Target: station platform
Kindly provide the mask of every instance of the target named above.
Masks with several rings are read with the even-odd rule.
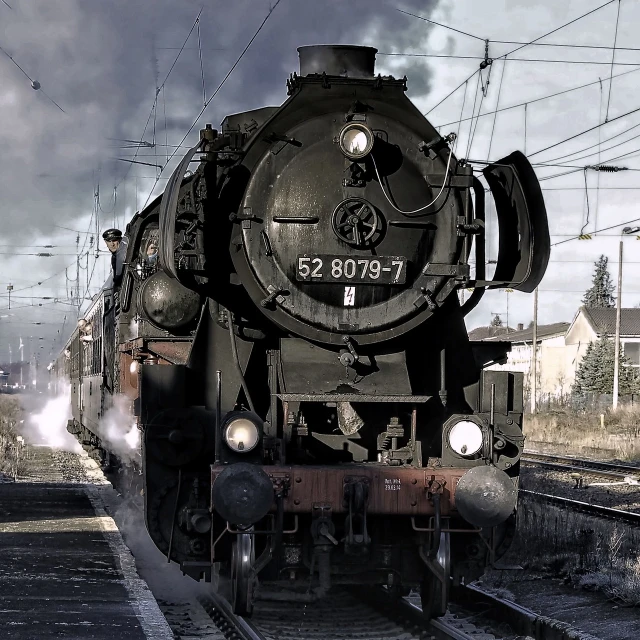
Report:
[[[5,640],[34,640],[68,638],[94,640],[170,640],[174,637],[148,586],[137,574],[134,561],[111,517],[105,513],[98,488],[91,483],[64,481],[64,474],[47,473],[44,481],[0,482],[0,639]],[[38,454],[47,469],[55,467],[53,463],[47,466],[46,457],[55,455],[44,450]]]

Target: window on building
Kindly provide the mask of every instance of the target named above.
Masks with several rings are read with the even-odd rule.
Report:
[[[632,365],[636,366],[640,366],[640,342],[627,342],[623,344],[624,355],[631,361]]]

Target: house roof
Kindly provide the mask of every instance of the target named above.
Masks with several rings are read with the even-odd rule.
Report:
[[[605,333],[611,335],[615,334],[617,312],[615,308],[593,308],[581,307],[580,310],[596,332],[599,334]],[[621,308],[621,317],[620,336],[640,336],[640,308]]]
[[[559,335],[564,335],[570,326],[569,322],[561,322],[544,325],[538,325],[537,330],[537,339],[539,340]],[[522,342],[529,342],[533,340],[533,329],[529,328],[521,331],[513,331],[503,335],[485,338],[484,341],[495,341]]]
[[[482,326],[475,328],[468,333],[470,341],[482,341],[491,338],[497,338],[508,333],[512,333],[516,330],[503,326]]]

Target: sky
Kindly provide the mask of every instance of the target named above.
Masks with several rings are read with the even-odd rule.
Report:
[[[111,0],[102,3],[77,0],[7,0],[0,8],[0,98],[0,334],[0,362],[17,359],[19,337],[45,360],[57,352],[77,319],[77,309],[68,302],[78,272],[81,296],[90,297],[107,277],[108,261],[99,233],[112,226],[122,226],[153,195],[159,194],[182,152],[178,145],[203,107],[203,92],[209,99],[276,2],[263,0],[237,0],[233,3],[187,0]],[[500,0],[400,0],[390,3],[379,0],[280,0],[254,41],[183,144],[192,145],[206,122],[217,126],[226,114],[284,102],[287,77],[298,68],[297,46],[338,42],[378,47],[377,71],[408,78],[408,95],[443,133],[458,132],[457,155],[477,160],[498,159],[516,149],[526,151],[537,164],[564,164],[570,167],[537,166],[549,215],[552,243],[566,241],[553,248],[549,268],[540,288],[539,322],[571,321],[590,282],[594,260],[602,253],[610,258],[612,276],[616,279],[620,225],[584,241],[570,238],[640,217],[636,201],[640,188],[640,160],[640,145],[640,112],[617,118],[639,107],[640,50],[634,50],[640,6],[627,0],[616,1],[545,38],[540,43],[603,46],[599,48],[529,46],[493,63],[482,74],[482,87],[489,79],[485,98],[478,86],[478,70],[489,38],[489,58],[497,58],[519,46],[495,41],[528,42],[605,3],[587,0],[525,2]],[[488,323],[496,312],[512,326],[532,319],[533,295],[492,290],[468,319],[469,328]],[[623,305],[640,305],[640,244],[633,236],[625,238]],[[633,156],[611,162],[630,170],[603,174],[580,168],[598,162],[598,143],[601,162],[625,153]],[[159,167],[126,163],[136,152],[125,140],[142,140],[156,144],[138,149],[135,159]],[[495,218],[489,212],[488,233],[492,238],[488,259],[496,259]],[[596,129],[541,153],[536,152],[592,127]],[[397,8],[453,27],[457,32],[400,12]],[[537,99],[588,83],[592,85],[545,100]],[[78,270],[75,257],[78,249],[85,255]],[[491,110],[530,103],[492,115]],[[9,310],[7,285],[14,286]],[[613,38],[618,48],[611,67]],[[32,89],[31,80],[39,81],[41,90]],[[550,177],[574,168],[567,176]],[[52,256],[20,255],[49,252]]]

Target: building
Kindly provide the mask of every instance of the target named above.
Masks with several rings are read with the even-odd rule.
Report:
[[[565,342],[567,353],[567,374],[573,382],[579,364],[586,351],[588,344],[598,339],[604,335],[614,338],[616,331],[616,308],[589,308],[581,307],[577,313],[565,337]],[[622,308],[621,313],[620,340],[622,353],[631,361],[633,367],[640,367],[640,308]]]
[[[614,339],[616,323],[616,308],[592,308],[580,307],[571,323],[558,323],[538,326],[537,345],[537,390],[541,397],[560,396],[569,393],[574,382],[577,370],[589,344],[606,335]],[[520,324],[517,331],[488,336],[485,327],[470,332],[470,338],[485,341],[508,341],[512,343],[512,349],[505,364],[501,365],[490,365],[489,369],[498,370],[519,371],[525,374],[525,389],[530,388],[531,381],[533,328],[523,329]],[[640,368],[640,308],[622,308],[621,313],[620,341],[622,353],[630,360],[632,366]]]
[[[545,325],[539,325],[537,331],[537,386],[540,394],[562,395],[570,391],[570,383],[567,387],[566,372],[565,334],[571,323],[564,322]],[[487,338],[483,341],[511,341],[512,348],[504,365],[495,364],[487,368],[494,370],[518,371],[523,373],[525,377],[525,387],[530,388],[530,375],[532,368],[532,358],[533,328],[524,329],[519,325],[518,330]]]

